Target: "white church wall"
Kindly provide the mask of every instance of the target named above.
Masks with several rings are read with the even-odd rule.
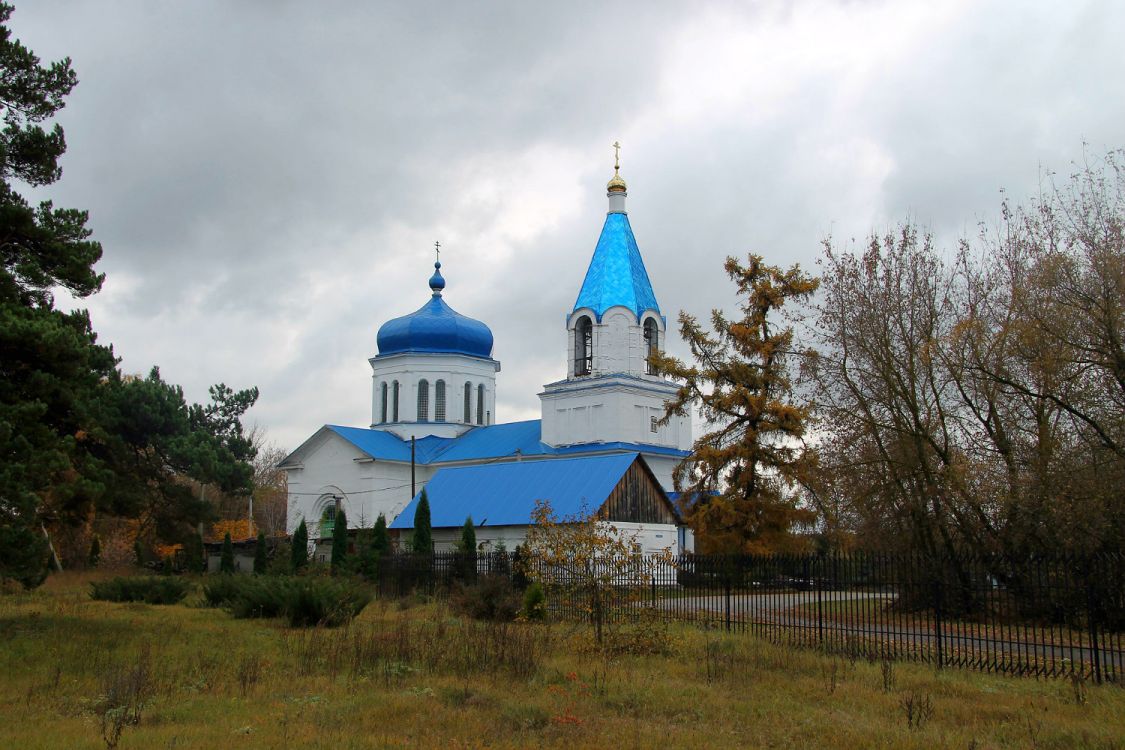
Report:
[[[681,554],[678,529],[674,524],[645,524],[615,521],[611,524],[617,529],[619,538],[634,541],[642,554],[653,554],[660,553],[667,549],[674,555]],[[491,552],[497,550],[501,539],[509,553],[526,540],[528,526],[491,527],[485,526],[475,530],[478,547],[482,552]],[[461,527],[433,529],[432,534],[436,552],[454,552],[461,538]]]
[[[307,446],[309,451],[302,459],[302,468],[288,468],[288,483],[289,495],[287,529],[291,534],[305,518],[311,540],[319,537],[319,522],[325,507],[334,503],[334,496],[342,497],[340,503],[347,515],[349,527],[373,526],[379,513],[384,513],[390,524],[411,500],[410,465],[406,463],[373,460],[353,445],[334,433],[327,431],[315,446]],[[416,485],[420,489],[435,473],[429,466],[416,466]]]
[[[497,551],[502,540],[505,549],[510,552],[514,551],[516,546],[523,543],[526,538],[527,526],[513,526],[493,527],[485,526],[475,528],[478,550],[484,553]],[[462,529],[459,527],[434,529],[432,533],[436,552],[450,552],[456,550],[456,545],[460,542]]]
[[[681,553],[677,531],[677,527],[672,524],[646,524],[614,521],[612,525],[618,529],[619,538],[630,539],[639,547],[639,552],[646,555],[660,553],[667,549],[673,556]]]

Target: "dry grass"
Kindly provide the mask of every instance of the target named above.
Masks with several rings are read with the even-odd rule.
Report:
[[[1125,689],[1000,677],[907,664],[885,665],[777,647],[751,637],[675,629],[663,655],[620,655],[605,659],[590,651],[585,633],[563,625],[488,626],[456,617],[439,604],[374,603],[346,630],[291,630],[278,621],[233,620],[226,613],[185,604],[164,607],[91,601],[85,575],[56,576],[37,592],[0,596],[0,748],[105,748],[106,707],[125,705],[118,748],[484,748],[682,747],[983,748],[1125,748]],[[144,672],[143,690],[121,680]]]

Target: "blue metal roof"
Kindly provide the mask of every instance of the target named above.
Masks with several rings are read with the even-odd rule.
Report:
[[[639,320],[646,309],[661,314],[627,216],[623,213],[609,213],[604,225],[573,310],[588,308],[593,309],[599,322],[605,311],[614,306],[623,306],[633,311]]]
[[[683,457],[687,452],[668,447],[624,442],[603,442],[554,447],[541,442],[541,419],[476,427],[456,438],[444,438],[430,435],[416,439],[415,463],[427,465],[450,462],[471,461],[515,456],[518,449],[520,456],[533,457],[564,456],[611,451],[616,452],[638,452]],[[410,458],[410,441],[385,430],[328,425],[329,429],[350,442],[372,458],[408,462]]]
[[[460,527],[470,515],[477,526],[528,525],[536,500],[548,500],[557,518],[591,513],[599,509],[630,466],[639,458],[637,453],[619,455],[586,457],[562,460],[518,462],[442,469],[426,484],[425,491],[431,507],[431,523],[434,528]],[[393,529],[412,529],[414,516],[421,493],[420,492],[389,526]]]
[[[440,274],[440,263],[435,263],[435,271],[429,282],[432,293],[431,299],[414,313],[387,321],[380,328],[377,335],[377,344],[380,356],[409,352],[461,354],[490,359],[494,341],[492,331],[482,322],[457,313],[443,301],[441,294],[446,282]]]

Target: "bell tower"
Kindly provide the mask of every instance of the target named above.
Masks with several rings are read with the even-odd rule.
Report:
[[[651,372],[648,355],[663,348],[668,325],[660,310],[626,212],[627,184],[620,174],[619,158],[615,158],[614,175],[607,185],[607,216],[574,306],[566,320],[567,379],[545,385],[541,397],[543,441],[554,446],[620,443],[654,446],[681,451],[691,448],[690,417],[675,417],[666,425],[657,424],[664,416],[664,404],[674,397],[678,385]],[[663,483],[666,479],[654,465]],[[669,467],[667,486],[671,486]]]

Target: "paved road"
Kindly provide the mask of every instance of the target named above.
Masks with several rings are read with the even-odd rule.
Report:
[[[956,632],[956,628],[946,624],[939,640],[931,624],[904,622],[842,622],[826,616],[821,622],[804,607],[817,605],[817,593],[809,591],[780,591],[760,594],[734,594],[729,597],[729,618],[734,627],[763,626],[803,631],[830,640],[842,640],[849,637],[882,640],[936,651],[939,642],[946,662],[964,657],[969,661],[1013,660],[1019,663],[1038,663],[1045,667],[1063,672],[1069,671],[1069,662],[1092,661],[1095,653],[1091,649],[1075,645],[1034,643],[1019,639],[1018,628],[1013,638]],[[697,620],[700,614],[724,624],[728,616],[728,599],[721,591],[712,596],[685,597],[657,600],[657,606],[671,613],[675,619]],[[896,595],[888,593],[822,591],[819,598],[822,603],[856,602],[859,613],[867,613],[894,600]],[[1108,650],[1103,647],[1098,654],[1103,669],[1125,677],[1125,651]]]

